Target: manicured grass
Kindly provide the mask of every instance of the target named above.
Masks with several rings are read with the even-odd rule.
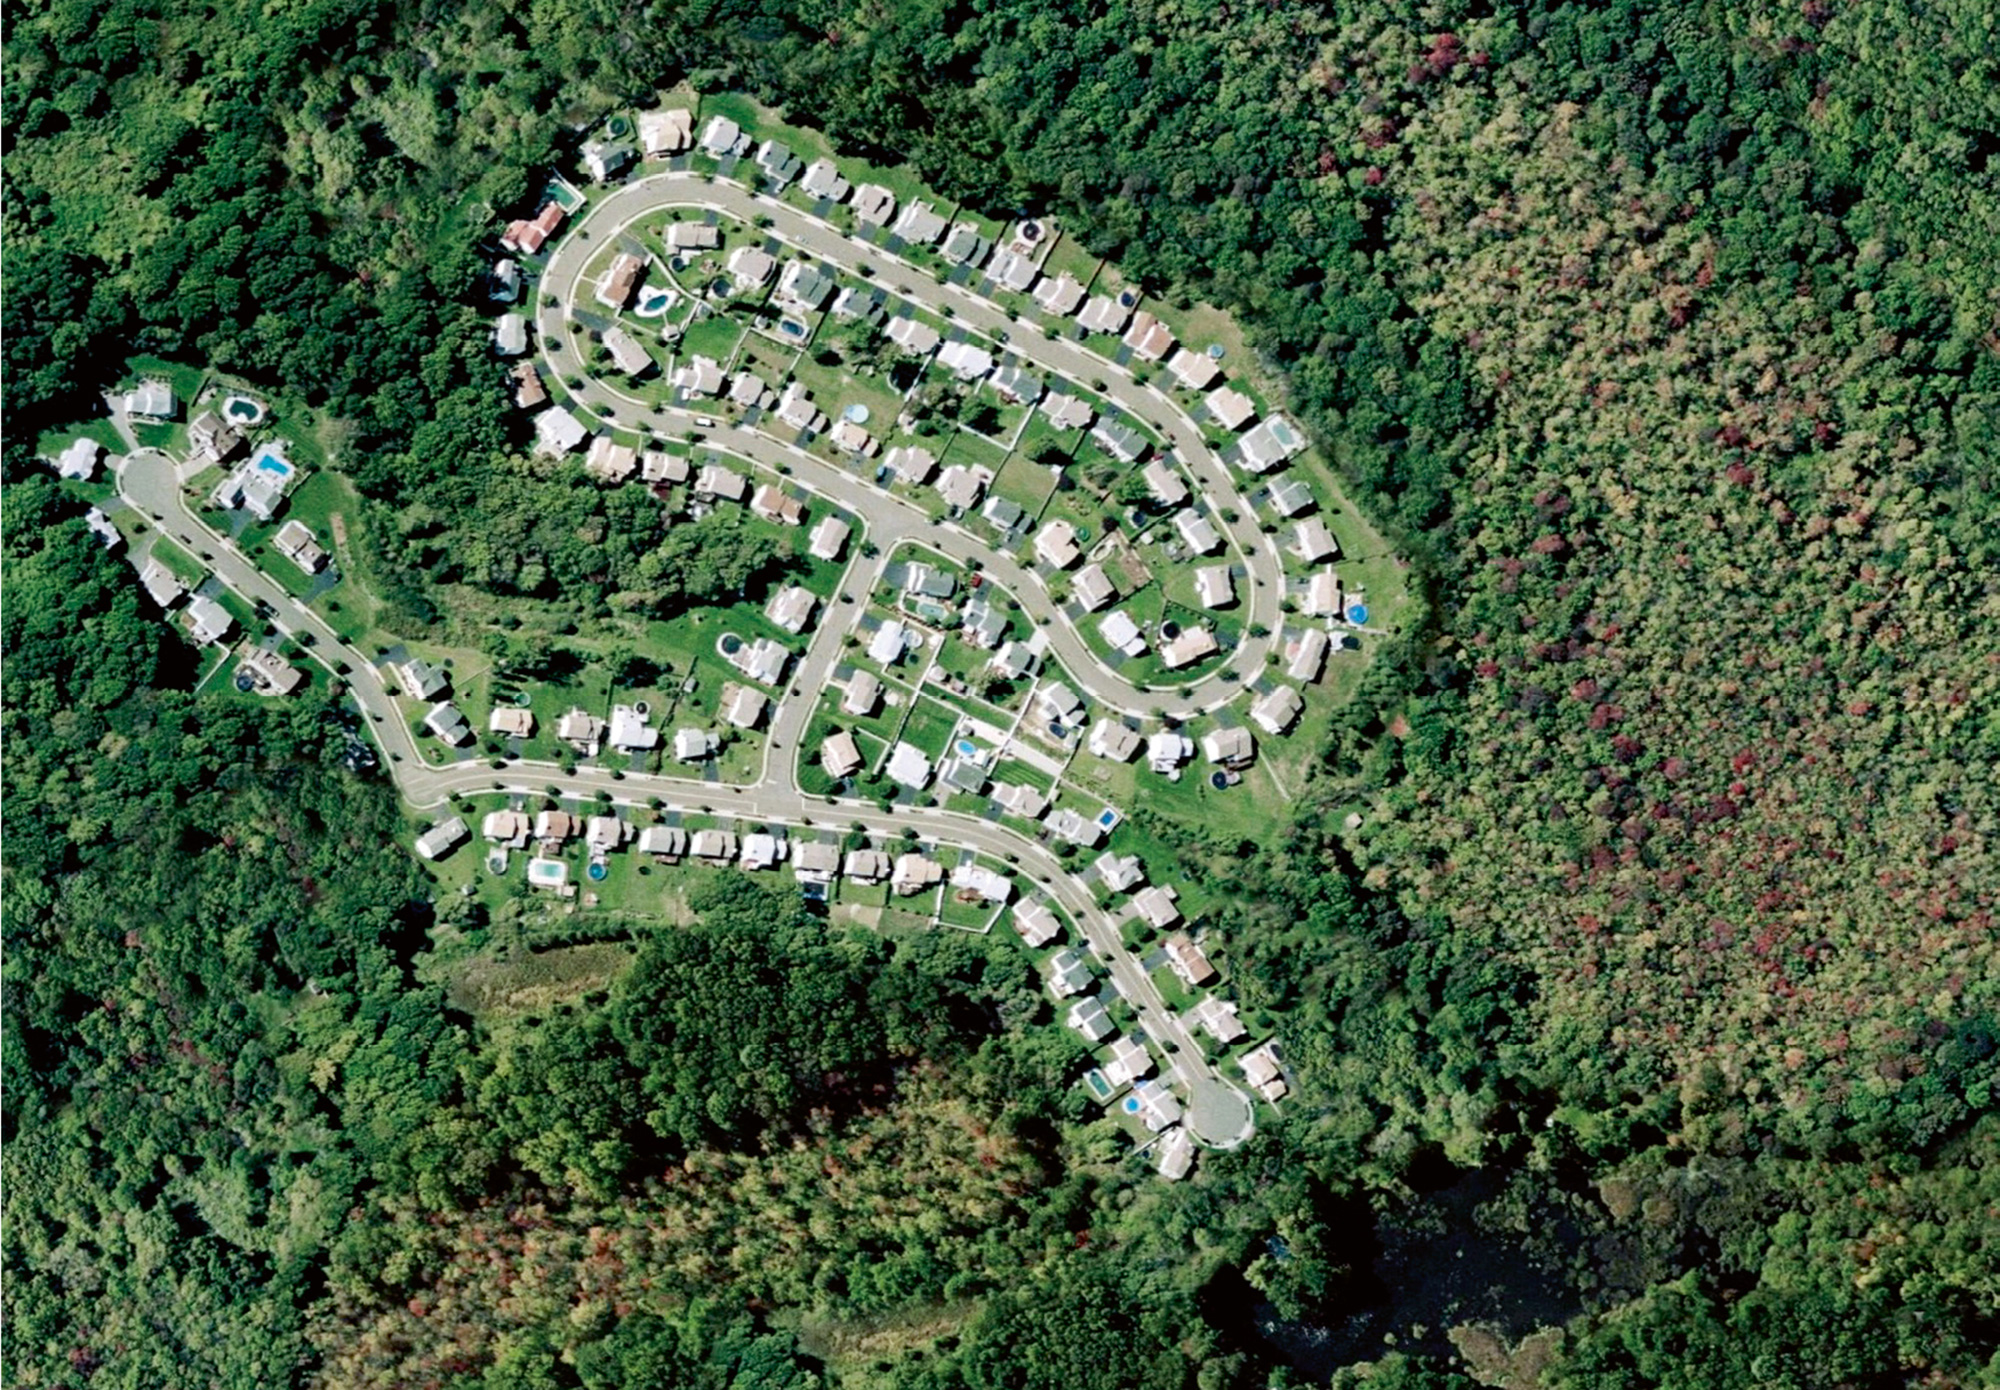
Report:
[[[744,333],[744,326],[733,314],[712,314],[687,328],[675,349],[677,365],[695,356],[706,356],[727,368]]]
[[[36,449],[38,454],[53,458],[77,439],[83,437],[94,439],[103,446],[108,456],[125,453],[127,445],[111,421],[100,418],[44,433],[38,438]],[[109,476],[100,469],[100,477]]]
[[[936,762],[948,751],[951,736],[959,717],[958,711],[927,691],[918,697],[902,727],[899,739],[919,749]]]

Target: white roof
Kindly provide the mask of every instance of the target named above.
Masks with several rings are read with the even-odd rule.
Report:
[[[1181,474],[1163,459],[1154,459],[1144,466],[1141,476],[1156,500],[1165,506],[1176,506],[1186,501],[1190,494],[1189,487]]]
[[[673,740],[674,757],[681,762],[703,762],[715,752],[718,741],[713,734],[706,730],[688,727],[676,730]]]
[[[1077,601],[1088,611],[1095,611],[1118,598],[1118,590],[1109,578],[1102,565],[1093,563],[1078,571],[1072,583],[1072,592]]]
[[[1138,750],[1142,741],[1138,733],[1108,716],[1100,716],[1091,726],[1088,742],[1089,751],[1094,755],[1120,762],[1128,761]]]
[[[896,219],[892,231],[906,242],[925,244],[935,242],[944,232],[948,224],[945,218],[936,213],[929,202],[920,200],[907,205]]]
[[[1075,318],[1079,326],[1089,332],[1116,333],[1124,328],[1132,311],[1114,295],[1101,294],[1091,297]]]
[[[1239,429],[1255,417],[1255,405],[1244,393],[1232,387],[1224,386],[1210,392],[1204,401],[1211,416],[1226,429]]]
[[[1302,605],[1303,611],[1309,616],[1337,616],[1341,611],[1341,590],[1336,571],[1329,567],[1314,572],[1308,581]]]
[[[1218,641],[1212,631],[1205,627],[1184,628],[1180,634],[1162,647],[1160,655],[1162,663],[1168,670],[1179,669],[1212,655],[1220,650]]]
[[[988,902],[1005,903],[1012,895],[1014,886],[1012,880],[1005,875],[983,865],[963,862],[954,868],[950,876],[951,886],[973,891]]]
[[[1194,750],[1193,741],[1184,734],[1177,731],[1163,731],[1151,735],[1147,742],[1148,765],[1156,772],[1171,773],[1192,757]]]
[[[623,751],[638,751],[656,747],[659,741],[659,733],[647,724],[646,717],[630,706],[621,704],[613,706],[609,727],[608,742],[614,748]]]
[[[1030,947],[1039,947],[1056,938],[1062,931],[1060,920],[1046,903],[1036,899],[1025,899],[1013,906],[1011,913],[1014,927]]]
[[[1085,293],[1083,286],[1066,272],[1051,280],[1045,280],[1034,290],[1034,298],[1048,312],[1055,315],[1070,315],[1083,301]]]
[[[743,133],[734,121],[719,115],[711,118],[704,128],[701,143],[708,152],[719,157],[735,152]]]
[[[552,407],[536,417],[537,452],[556,456],[573,451],[582,444],[587,436],[585,428],[568,410],[561,407]]]
[[[1139,626],[1125,610],[1119,609],[1107,614],[1099,625],[1100,634],[1109,645],[1126,655],[1137,655],[1145,650],[1146,640]]]
[[[884,331],[887,337],[912,353],[921,355],[932,351],[940,344],[941,336],[938,331],[914,317],[904,318],[891,319]]]
[[[1221,546],[1221,536],[1207,517],[1191,509],[1184,509],[1174,514],[1173,523],[1180,537],[1189,550],[1197,554],[1209,554]]]
[[[1303,561],[1313,563],[1339,556],[1339,545],[1322,517],[1312,516],[1296,523],[1292,542],[1289,549]]]
[[[1220,365],[1205,352],[1197,352],[1184,347],[1174,353],[1167,363],[1168,369],[1185,388],[1192,390],[1203,390],[1209,387],[1220,373]]]
[[[838,559],[851,533],[851,527],[841,518],[829,515],[821,520],[812,531],[809,542],[809,552],[814,558],[827,561]]]
[[[767,614],[776,625],[795,634],[803,631],[817,606],[817,596],[803,586],[793,585],[782,590],[774,596],[767,609]]]
[[[849,183],[830,160],[822,158],[815,161],[807,167],[801,179],[800,188],[810,197],[838,202],[846,197],[850,189]]]
[[[1303,708],[1303,700],[1298,690],[1289,686],[1277,686],[1251,704],[1249,717],[1268,733],[1274,736],[1283,734],[1299,716]]]
[[[962,379],[971,380],[983,376],[992,370],[995,360],[987,351],[967,341],[956,341],[945,344],[938,352],[938,361],[950,369]]]
[[[1144,882],[1146,873],[1138,856],[1129,854],[1121,858],[1108,849],[1094,861],[1093,866],[1101,879],[1111,891],[1127,891]]]
[[[901,658],[907,646],[909,634],[907,628],[900,622],[891,620],[883,623],[875,633],[868,648],[868,656],[882,665],[892,665]]]
[[[1205,608],[1213,609],[1227,606],[1235,601],[1233,577],[1227,564],[1200,568],[1195,575],[1195,586],[1199,600]]]
[[[912,790],[921,790],[928,785],[932,774],[932,765],[929,758],[920,750],[905,742],[898,741],[884,770],[890,779]]]
[[[1316,681],[1324,668],[1324,662],[1330,646],[1330,639],[1324,630],[1307,627],[1297,639],[1286,647],[1287,662],[1286,671],[1289,678],[1308,683]]]

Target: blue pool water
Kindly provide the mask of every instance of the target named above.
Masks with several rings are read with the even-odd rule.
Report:
[[[846,407],[843,411],[843,417],[850,422],[859,425],[867,423],[870,417],[870,410],[865,404],[855,403]]]
[[[256,461],[256,466],[259,470],[279,475],[281,477],[288,477],[295,471],[291,465],[275,454],[269,452],[260,455]]]
[[[795,320],[786,319],[780,321],[779,328],[781,333],[794,338],[803,340],[808,335],[805,325]]]
[[[1127,1114],[1138,1114],[1142,1108],[1142,1104],[1136,1096],[1127,1096],[1121,1105]]]
[[[956,750],[961,757],[970,758],[976,755],[978,751],[977,746],[969,740],[960,739],[956,741]]]
[[[1356,604],[1350,606],[1347,611],[1348,622],[1358,625],[1366,623],[1369,615],[1369,609],[1364,605]]]
[[[608,876],[608,868],[603,862],[593,862],[588,865],[586,872],[589,878],[594,881],[602,881]]]
[[[1112,808],[1106,807],[1095,820],[1098,825],[1108,832],[1118,824],[1121,818],[1119,813]]]

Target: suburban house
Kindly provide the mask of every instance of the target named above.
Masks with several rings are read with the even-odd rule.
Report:
[[[997,252],[986,267],[987,276],[997,285],[1016,292],[1024,292],[1030,289],[1039,277],[1039,268],[1033,260],[1011,249],[1004,249]]]
[[[665,244],[670,251],[696,251],[717,249],[720,245],[720,232],[718,227],[706,223],[681,221],[670,224],[665,228]]]
[[[1041,378],[1016,365],[1006,365],[993,372],[991,384],[1002,397],[1012,403],[1024,405],[1032,404],[1041,398],[1045,389],[1045,384]]]
[[[1121,462],[1129,464],[1137,462],[1149,452],[1150,444],[1144,436],[1129,426],[1107,418],[1098,420],[1091,430],[1089,437],[1108,453]]]
[[[106,550],[115,550],[124,543],[123,535],[105,512],[100,507],[92,506],[86,511],[84,519],[86,527],[100,542]]]
[[[807,166],[800,181],[801,190],[809,197],[817,201],[840,202],[847,197],[851,186],[832,161],[822,158]]]
[[[704,355],[693,355],[682,360],[669,377],[670,384],[691,396],[708,397],[719,395],[723,387],[724,375],[718,363]]]
[[[527,322],[522,314],[510,312],[501,315],[496,321],[493,338],[496,354],[505,357],[518,357],[528,350]]]
[[[721,714],[725,721],[738,728],[755,729],[763,720],[769,703],[768,696],[753,687],[730,684],[724,687]]]
[[[1217,977],[1215,968],[1202,951],[1184,931],[1170,937],[1163,945],[1169,964],[1186,984],[1197,987],[1208,983]],[[1166,925],[1179,918],[1179,912],[1168,903],[1168,910],[1172,915],[1164,922],[1155,923],[1156,927]],[[1172,891],[1157,889],[1147,889],[1147,893]]]
[[[687,852],[687,834],[682,828],[662,825],[652,825],[641,830],[637,844],[638,851],[664,861],[678,862]]]
[[[1183,348],[1174,353],[1167,364],[1168,371],[1177,379],[1181,386],[1191,391],[1207,390],[1221,373],[1219,363],[1208,354]]]
[[[1191,1169],[1195,1154],[1194,1142],[1187,1128],[1176,1126],[1170,1128],[1161,1136],[1155,1158],[1156,1173],[1167,1182],[1180,1181]]]
[[[888,225],[895,212],[896,200],[891,190],[879,185],[865,184],[855,189],[853,205],[857,221],[865,225],[876,226]]]
[[[851,527],[845,520],[834,516],[826,516],[816,525],[809,538],[809,554],[815,559],[831,562],[839,559],[851,534]]]
[[[753,373],[746,370],[737,372],[730,380],[728,396],[732,403],[747,410],[765,408],[773,400],[774,394],[766,383]]]
[[[559,718],[556,733],[558,738],[586,757],[595,757],[599,751],[605,730],[604,721],[578,707],[573,707]]]
[[[1092,755],[1118,762],[1128,762],[1137,753],[1142,743],[1141,735],[1110,716],[1100,716],[1091,726],[1086,746]]]
[[[548,393],[534,364],[529,361],[521,361],[514,364],[510,371],[510,375],[515,384],[514,401],[517,409],[532,409],[547,403]]]
[[[1067,520],[1057,519],[1046,524],[1035,533],[1033,547],[1038,561],[1057,569],[1066,569],[1081,559],[1082,552],[1077,542],[1076,528]]]
[[[1249,472],[1262,473],[1293,457],[1304,449],[1306,441],[1286,417],[1273,413],[1241,437],[1236,450],[1236,461]]]
[[[835,447],[847,453],[862,457],[872,456],[878,449],[877,442],[863,427],[842,417],[833,427],[830,438]]]
[[[1084,712],[1084,703],[1074,690],[1059,681],[1042,684],[1036,691],[1035,706],[1040,715],[1051,722],[1072,723]]]
[[[764,285],[775,271],[777,263],[773,257],[758,247],[745,245],[737,248],[728,258],[727,269],[740,292],[748,292]]]
[[[836,287],[834,278],[821,267],[807,260],[794,260],[788,262],[780,278],[777,293],[778,300],[804,311],[815,311],[821,308]]]
[[[892,620],[880,624],[871,639],[867,651],[870,658],[883,666],[892,666],[901,660],[909,640],[909,631],[901,622]]]
[[[411,657],[399,663],[391,664],[388,668],[402,694],[408,698],[425,701],[433,701],[439,698],[448,690],[450,683],[448,674],[420,657]]]
[[[995,495],[987,498],[980,508],[980,515],[1002,532],[1011,533],[1026,521],[1026,512],[1020,505],[1002,496]]]
[[[1067,1026],[1078,1032],[1086,1042],[1094,1046],[1116,1031],[1116,1027],[1101,999],[1095,995],[1088,995],[1073,1002],[1065,1018]]]
[[[1086,612],[1099,610],[1119,598],[1118,590],[1106,573],[1102,565],[1093,563],[1078,571],[1071,585],[1072,597]]]
[[[637,154],[632,147],[621,142],[591,141],[582,146],[580,156],[585,171],[594,182],[605,183],[616,177],[634,162]]]
[[[1150,1074],[1154,1068],[1154,1060],[1144,1043],[1130,1036],[1124,1036],[1113,1042],[1110,1056],[1103,1068],[1106,1077],[1115,1087],[1139,1080]]]
[[[1267,1102],[1275,1102],[1288,1092],[1277,1053],[1277,1046],[1274,1040],[1240,1058],[1240,1065],[1247,1080]]]
[[[1268,494],[1271,507],[1279,517],[1290,518],[1312,509],[1316,504],[1316,500],[1309,486],[1301,479],[1290,476],[1283,476],[1270,483]]]
[[[557,457],[573,451],[581,445],[587,436],[585,427],[565,408],[555,405],[535,417],[536,452],[541,455]]]
[[[1013,896],[1014,886],[1012,879],[993,869],[968,861],[963,861],[951,871],[950,883],[953,889],[976,895],[982,900],[994,904],[1004,904]]]
[[[1249,717],[1270,736],[1283,735],[1299,717],[1303,710],[1303,701],[1298,689],[1280,684],[1250,704]]]
[[[1205,398],[1205,407],[1210,417],[1227,430],[1238,430],[1255,417],[1255,406],[1248,396],[1232,387],[1224,386],[1211,391]]]
[[[559,810],[541,810],[535,817],[534,839],[550,853],[559,852],[562,845],[577,834],[581,828],[581,820],[570,813]]]
[[[1316,515],[1295,523],[1293,540],[1287,548],[1302,561],[1310,564],[1337,557],[1340,552],[1337,541],[1322,518]]]
[[[1226,564],[1199,568],[1195,576],[1195,587],[1197,598],[1203,607],[1211,610],[1225,607],[1235,603],[1235,596],[1232,571]]]
[[[801,162],[789,147],[775,140],[767,139],[758,146],[755,159],[756,164],[773,183],[782,188],[796,179],[801,170]]]
[[[1177,906],[1178,891],[1171,886],[1149,885],[1133,895],[1133,906],[1137,915],[1148,927],[1158,930],[1172,925],[1180,920],[1181,914]],[[1172,956],[1172,946],[1169,942],[1169,955]]]
[[[623,310],[631,300],[645,272],[646,264],[638,255],[620,252],[599,282],[595,296],[599,303],[615,311]]]
[[[933,769],[931,761],[921,750],[906,742],[898,741],[883,771],[891,780],[912,791],[921,791],[930,784]]]
[[[441,701],[433,705],[422,721],[422,727],[442,742],[452,746],[462,746],[473,741],[475,734],[464,714],[450,701]]]
[[[602,343],[618,370],[627,376],[638,377],[656,369],[656,362],[640,343],[620,326],[615,325],[604,331]]]
[[[219,643],[226,640],[235,627],[235,620],[221,604],[204,595],[196,594],[189,601],[186,611],[186,624],[191,637],[199,645]]]
[[[534,255],[540,251],[548,238],[559,228],[566,217],[566,212],[560,203],[551,200],[543,205],[535,218],[518,220],[511,223],[500,239],[500,245],[505,249],[524,255]]]
[[[1221,536],[1207,517],[1191,508],[1186,508],[1174,514],[1172,522],[1182,542],[1192,554],[1209,555],[1221,546]]]
[[[1113,608],[1098,625],[1098,633],[1110,647],[1121,656],[1144,656],[1146,652],[1146,636],[1123,608]]]
[[[178,413],[178,402],[174,391],[167,382],[155,378],[143,379],[123,397],[122,404],[126,414],[147,421],[165,422],[174,418]]]
[[[283,660],[276,652],[246,643],[238,652],[242,662],[241,670],[249,676],[255,689],[261,694],[272,696],[284,696],[297,689],[305,680],[304,673]]]
[[[243,436],[238,429],[213,412],[205,412],[191,420],[188,429],[188,446],[190,460],[218,463],[228,460],[243,444]]]
[[[264,522],[272,520],[283,501],[286,488],[296,478],[296,469],[283,458],[282,449],[276,444],[266,444],[250,458],[237,466],[217,487],[212,495],[214,506],[225,509],[240,507]]]
[[[1076,317],[1076,324],[1086,332],[1114,334],[1123,331],[1131,314],[1130,306],[1125,302],[1126,296],[1101,294],[1090,298]]]
[[[714,757],[719,748],[719,738],[709,730],[692,727],[683,727],[676,730],[672,742],[673,755],[677,762],[692,764],[705,762]]]
[[[1163,731],[1151,735],[1147,741],[1147,756],[1149,768],[1154,772],[1178,780],[1180,767],[1193,757],[1195,750],[1194,742],[1185,734],[1178,731]]]
[[[767,606],[767,615],[774,624],[794,634],[802,633],[810,621],[817,605],[817,596],[802,586],[794,585],[777,592]]]
[[[690,838],[689,852],[694,858],[715,862],[730,862],[736,860],[738,853],[738,839],[732,832],[711,828],[696,830]]]
[[[1034,787],[1024,784],[1002,783],[994,785],[990,793],[991,800],[1006,812],[1028,820],[1038,820],[1047,812],[1048,804],[1046,796]]]
[[[525,848],[531,834],[532,822],[526,812],[516,809],[504,809],[488,813],[482,821],[482,837],[488,841],[516,849]]]
[[[744,476],[715,462],[704,463],[693,485],[694,492],[704,497],[741,503],[748,492],[748,482]]]
[[[155,604],[163,610],[171,608],[186,592],[186,588],[174,573],[149,554],[139,573],[139,580],[142,587]]]
[[[940,764],[938,771],[938,781],[950,790],[977,796],[984,791],[989,780],[985,766],[972,758],[954,757],[947,759]]]
[[[505,737],[518,738],[532,737],[535,727],[535,716],[531,710],[518,707],[497,707],[490,712],[488,724],[489,734]]]
[[[1295,639],[1288,643],[1285,648],[1287,677],[1306,684],[1317,681],[1323,670],[1330,643],[1329,635],[1323,629],[1307,628]]]
[[[518,262],[511,258],[501,258],[495,262],[488,274],[488,300],[499,303],[513,303],[519,298],[522,282]]]
[[[621,847],[631,828],[616,815],[592,815],[586,820],[585,843],[594,856],[604,855]]]
[[[913,485],[920,485],[929,481],[936,471],[936,458],[929,450],[917,445],[902,445],[888,450],[883,465],[901,481]]]
[[[684,483],[692,476],[687,458],[660,450],[648,450],[641,453],[641,479],[649,485]]]
[[[941,471],[934,488],[948,505],[962,512],[975,508],[992,476],[985,467],[969,467],[962,465],[952,465]]]
[[[823,740],[819,755],[820,763],[827,775],[837,780],[845,778],[860,770],[864,763],[863,756],[852,732],[845,730],[836,730]]]
[[[719,115],[711,118],[703,130],[700,143],[704,152],[717,159],[722,159],[747,153],[751,143],[748,137],[733,120]]]
[[[1247,1035],[1247,1030],[1240,1020],[1237,1005],[1212,994],[1204,996],[1185,1016],[1197,1027],[1207,1032],[1217,1042],[1226,1046],[1235,1042]]]
[[[1300,607],[1307,616],[1320,617],[1336,617],[1342,613],[1341,589],[1337,573],[1329,567],[1314,572],[1306,583]]]
[[[650,158],[668,157],[686,152],[692,145],[692,112],[684,107],[644,113],[637,118],[637,130],[645,155]]]
[[[1049,989],[1057,998],[1067,998],[1081,993],[1092,984],[1094,977],[1084,957],[1074,948],[1068,948],[1059,952],[1046,963],[1046,977]]]
[[[295,518],[282,525],[272,538],[272,547],[308,574],[317,574],[327,565],[328,553],[318,545],[310,528],[302,521]]]
[[[1089,426],[1095,417],[1094,407],[1080,397],[1061,393],[1052,393],[1041,399],[1040,408],[1053,427],[1067,431],[1084,429]]]
[[[1182,475],[1163,459],[1157,459],[1148,463],[1142,471],[1141,477],[1154,499],[1163,506],[1176,507],[1186,502],[1190,495],[1190,490]]]
[[[1183,629],[1179,635],[1164,644],[1160,653],[1161,664],[1168,670],[1178,670],[1215,655],[1221,650],[1213,632],[1205,627]]]
[[[941,341],[941,336],[938,331],[914,317],[899,317],[891,320],[884,330],[886,336],[910,354],[920,356],[930,353],[938,347]]]
[[[991,241],[981,233],[976,224],[969,222],[960,222],[951,228],[940,249],[940,254],[953,264],[977,266],[985,260],[992,247]]]
[[[747,871],[760,871],[774,868],[788,857],[789,843],[783,836],[766,832],[754,832],[742,838],[738,866]]]
[[[638,451],[635,447],[621,444],[607,434],[592,437],[584,465],[586,473],[608,483],[619,483],[628,479],[639,469]]]
[[[1044,280],[1034,291],[1033,296],[1038,304],[1049,314],[1060,317],[1066,317],[1074,313],[1083,302],[1085,297],[1084,287],[1066,272],[1051,280]]]
[[[796,430],[816,432],[825,429],[828,417],[813,404],[809,391],[796,379],[786,385],[779,399],[776,414],[780,422]]]
[[[909,244],[929,244],[934,242],[946,231],[946,219],[938,214],[929,202],[920,200],[906,206],[896,220],[892,228],[893,234]]]
[[[1103,840],[1103,828],[1095,818],[1085,816],[1071,808],[1059,808],[1045,822],[1051,834],[1064,841],[1082,848],[1094,848]]]
[[[1107,851],[1094,860],[1092,866],[1101,881],[1111,890],[1117,892],[1127,892],[1145,881],[1145,872],[1142,863],[1136,855],[1116,856],[1112,851]]]
[[[1150,1132],[1158,1133],[1174,1125],[1182,1118],[1183,1110],[1178,1100],[1168,1088],[1156,1079],[1146,1079],[1135,1082],[1131,1095],[1140,1102],[1140,1118]]]
[[[730,660],[745,675],[764,684],[775,685],[781,683],[791,655],[788,649],[770,638],[759,638],[754,642],[743,645]]]
[[[806,516],[804,504],[796,498],[790,496],[776,483],[767,483],[759,486],[751,498],[750,507],[753,513],[771,522],[791,526],[803,525]]]
[[[899,895],[910,895],[938,885],[943,881],[944,871],[941,864],[919,853],[911,852],[900,855],[895,859],[891,877],[891,889]]]
[[[630,753],[646,751],[657,747],[660,741],[658,731],[649,725],[647,716],[631,705],[619,704],[613,706],[609,723],[608,743],[616,751]]]
[[[831,884],[838,876],[840,864],[840,852],[837,845],[819,840],[804,840],[793,844],[791,858],[795,879],[802,884]]]
[[[446,856],[469,837],[469,831],[462,817],[454,816],[437,824],[417,837],[414,843],[415,852],[426,861],[434,861]]]
[[[1246,727],[1216,728],[1202,738],[1201,747],[1204,756],[1210,764],[1228,768],[1240,768],[1248,765],[1255,757],[1255,738]]]
[[[1175,347],[1175,338],[1171,329],[1154,315],[1141,310],[1136,314],[1122,341],[1137,357],[1150,362],[1158,362]]]
[[[1011,916],[1014,928],[1030,948],[1038,948],[1057,938],[1062,930],[1060,920],[1046,903],[1036,899],[1024,899],[1013,906]]]
[[[1034,651],[1024,643],[1016,640],[1007,640],[999,646],[987,663],[988,669],[1008,680],[1019,680],[1031,674],[1035,668],[1036,660]]]
[[[1007,629],[1006,615],[983,597],[970,600],[965,604],[961,613],[961,637],[967,644],[981,650],[993,650],[1004,639]]]
[[[860,849],[847,852],[843,864],[843,875],[857,883],[866,885],[880,882],[889,876],[891,869],[890,858],[885,852],[873,849]]]
[[[944,344],[939,351],[937,360],[962,380],[970,381],[985,376],[993,369],[994,359],[987,351],[967,341],[955,341]]]
[[[869,291],[852,286],[840,287],[834,299],[831,311],[836,317],[850,320],[859,319],[869,316],[875,308],[875,299]]]

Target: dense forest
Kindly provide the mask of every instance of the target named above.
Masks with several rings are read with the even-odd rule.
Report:
[[[2000,972],[1993,935],[2000,828],[2000,19],[1974,0],[1347,6],[1120,0],[768,4],[81,0],[10,8],[4,83],[5,379],[5,1380],[25,1386],[908,1387],[1979,1386],[2000,1377]],[[701,897],[690,928],[636,935],[616,983],[577,1004],[495,1024],[455,1010],[424,969],[438,934],[477,932],[404,855],[389,788],[344,769],[345,718],[323,699],[263,710],[188,694],[188,661],[32,454],[39,430],[81,417],[134,351],[230,370],[335,418],[399,618],[426,622],[440,586],[465,584],[595,609],[615,586],[702,585],[694,556],[662,552],[652,512],[522,456],[479,318],[480,250],[590,121],[680,80],[745,90],[986,210],[1045,209],[1156,294],[1226,306],[1424,585],[1430,618],[1374,663],[1279,844],[1183,840],[1183,870],[1237,887],[1220,932],[1250,1005],[1278,1010],[1303,1092],[1282,1121],[1178,1188],[1137,1179],[1073,1087],[1066,1034],[1017,1027],[1039,1004],[1016,955],[847,932],[753,887]]]

